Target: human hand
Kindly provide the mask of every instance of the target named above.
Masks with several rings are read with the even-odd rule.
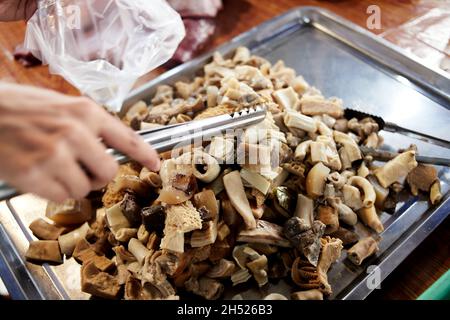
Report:
[[[90,192],[106,185],[116,174],[118,165],[112,156],[106,153],[106,147],[99,141],[100,137],[107,145],[120,151],[154,171],[159,170],[160,163],[158,154],[133,131],[88,98],[68,96],[48,90],[28,86],[0,83],[0,178],[21,191],[34,193],[50,200],[60,202],[68,198],[82,198]]]

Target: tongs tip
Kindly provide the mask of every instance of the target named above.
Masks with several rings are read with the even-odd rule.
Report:
[[[256,113],[262,113],[267,111],[267,108],[263,105],[257,105],[257,106],[249,108],[242,109],[233,113],[232,116],[232,118],[236,118],[244,116],[249,115]]]

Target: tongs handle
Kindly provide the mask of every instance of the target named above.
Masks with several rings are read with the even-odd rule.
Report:
[[[363,154],[372,156],[375,160],[388,161],[396,157],[399,153],[382,150],[375,149],[363,146],[360,146],[360,149]],[[417,162],[429,164],[445,166],[450,167],[450,158],[433,157],[418,155],[415,156]]]
[[[147,130],[143,130],[138,132],[143,138],[145,142],[151,144],[156,151],[161,152],[167,151],[177,146],[191,145],[197,139],[204,137],[206,138],[218,135],[230,129],[236,129],[246,127],[257,123],[265,119],[266,111],[264,108],[258,108],[256,109],[246,109],[230,114],[226,114],[209,118],[184,123],[165,126]],[[0,201],[9,199],[20,194],[17,190],[0,181]],[[119,163],[123,164],[130,160],[127,156],[116,150],[109,148],[106,152],[112,155]]]
[[[0,201],[10,199],[20,194],[17,190],[11,187],[5,183],[0,181]]]
[[[417,131],[408,128],[402,127],[392,122],[385,121],[382,117],[375,115],[362,111],[354,109],[346,108],[344,111],[345,118],[349,120],[353,118],[360,120],[369,117],[375,121],[378,125],[380,130],[384,130],[389,132],[401,134],[407,136],[429,143],[440,146],[446,148],[450,148],[450,141],[430,135]]]
[[[450,148],[450,141],[433,136],[407,128],[402,127],[394,123],[390,122],[385,122],[384,130],[390,132],[402,134],[416,139],[436,145],[446,148]]]
[[[186,122],[182,124],[143,133],[142,136],[145,142],[149,144],[158,152],[164,152],[172,149],[175,147],[189,145],[195,142],[195,140],[203,137],[205,138],[220,134],[230,129],[236,129],[246,127],[250,125],[255,124],[263,120],[267,114],[265,108],[258,108],[256,109],[245,109],[231,114],[226,114],[200,120]],[[130,160],[127,156],[116,150],[112,149],[108,149],[108,153],[114,156],[119,163],[124,163]]]

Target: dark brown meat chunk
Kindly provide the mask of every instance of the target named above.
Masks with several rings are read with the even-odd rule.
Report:
[[[299,234],[304,232],[308,230],[309,226],[306,225],[300,221],[301,219],[297,217],[292,217],[285,223],[283,231],[285,235],[288,239],[292,239]]]
[[[313,222],[312,226],[307,225],[304,220],[297,217],[291,217],[285,224],[284,229],[284,233],[294,247],[295,247],[302,252],[304,256],[308,259],[310,263],[316,266],[319,258],[320,250],[321,246],[320,239],[324,233],[325,229],[325,225],[321,222],[317,220]]]
[[[141,209],[142,222],[145,226],[146,230],[150,232],[156,232],[157,236],[161,238],[164,236],[163,229],[164,231],[166,213],[164,207],[159,205],[148,207]]]
[[[137,196],[132,193],[126,193],[120,205],[122,211],[124,215],[127,219],[132,227],[135,227],[141,224],[141,208],[139,204],[138,203]]]
[[[350,230],[346,229],[342,227],[339,227],[336,231],[330,234],[331,237],[337,238],[341,240],[342,241],[344,246],[347,246],[355,243],[358,242],[359,238],[358,234]]]
[[[407,181],[409,185],[414,192],[412,193],[416,194],[418,190],[419,191],[429,192],[432,184],[438,179],[437,172],[436,168],[433,166],[420,164],[410,172],[407,177]]]

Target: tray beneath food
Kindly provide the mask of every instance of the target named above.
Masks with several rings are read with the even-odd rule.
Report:
[[[324,10],[312,7],[300,7],[265,23],[237,37],[217,50],[226,57],[239,47],[247,46],[253,54],[269,60],[273,65],[279,60],[305,78],[310,85],[319,89],[325,97],[335,96],[343,99],[345,107],[357,109],[380,116],[384,119],[408,128],[450,141],[450,79],[441,71],[431,69],[401,52],[392,45],[349,22]],[[364,299],[433,231],[450,214],[450,170],[444,167],[437,167],[437,175],[440,181],[442,200],[432,206],[426,194],[400,198],[393,213],[382,212],[380,216],[384,229],[376,238],[379,249],[376,254],[368,258],[359,266],[351,263],[344,252],[328,271],[328,281],[332,289],[331,299]],[[0,221],[6,232],[0,232],[0,241],[12,244],[14,254],[7,255],[8,249],[7,245],[0,246],[0,264],[17,266],[4,271],[5,284],[13,298],[85,299],[90,297],[80,289],[80,266],[73,257],[58,266],[46,264],[42,267],[26,262],[24,258],[29,242],[36,239],[28,227],[34,221],[45,216],[46,201],[31,195],[23,195],[0,204]],[[177,81],[191,81],[212,58],[213,51],[169,71],[135,91],[126,102],[123,114],[140,99],[149,104],[160,84],[172,85]],[[223,297],[228,300],[239,293],[243,299],[260,299],[270,293],[280,293],[288,297],[292,291],[291,281],[282,280],[277,282],[271,282],[260,290],[254,282],[243,283],[226,291]],[[450,157],[450,150],[397,134],[380,131],[385,147],[391,149],[407,148],[411,144],[417,145],[420,154],[429,156]],[[362,238],[372,233],[359,222],[353,229]]]

